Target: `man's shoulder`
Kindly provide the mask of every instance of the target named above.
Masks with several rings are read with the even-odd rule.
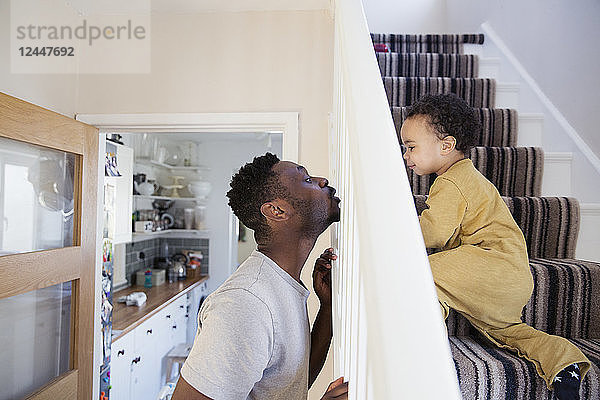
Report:
[[[213,298],[244,297],[249,294],[264,302],[267,289],[273,280],[271,268],[266,263],[263,257],[255,252],[244,261],[238,268],[213,294]]]

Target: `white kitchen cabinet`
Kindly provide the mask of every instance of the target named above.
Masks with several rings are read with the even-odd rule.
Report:
[[[113,244],[126,243],[131,242],[132,238],[132,215],[133,193],[133,167],[134,153],[132,148],[107,141],[107,151],[115,151],[117,159],[117,164],[118,170],[121,176],[115,177],[105,177],[106,184],[114,187],[115,197],[114,233]]]
[[[192,344],[194,341],[197,332],[198,326],[198,314],[200,306],[201,301],[207,296],[207,282],[203,282],[188,293],[188,313],[187,332],[186,337],[187,343]]]
[[[111,374],[110,379],[111,384],[110,395],[110,400],[129,400],[131,397],[130,391],[131,369],[134,352],[133,343],[133,334],[128,334],[123,336],[111,344],[111,357],[110,370]]]
[[[111,387],[110,396],[111,400],[137,400],[156,399],[161,388],[166,382],[166,364],[165,356],[176,344],[185,343],[188,319],[187,308],[187,295],[183,295],[113,343],[111,349]]]
[[[166,336],[167,328],[163,322],[158,318],[153,317],[133,330],[134,338],[134,354],[135,358],[132,366],[131,385],[132,399],[156,399],[161,387],[161,367],[163,354],[156,351],[156,347],[159,340],[164,340]]]

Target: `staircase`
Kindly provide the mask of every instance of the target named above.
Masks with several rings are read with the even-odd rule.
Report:
[[[536,115],[518,116],[518,86],[496,83],[496,60],[480,59],[478,55],[464,53],[464,45],[481,45],[484,41],[484,35],[418,35],[370,34],[374,44],[385,44],[390,51],[376,54],[398,137],[405,117],[405,108],[424,94],[453,93],[466,100],[475,110],[481,124],[478,146],[473,149],[470,156],[476,168],[498,188],[526,239],[535,285],[533,295],[523,311],[523,322],[543,331],[568,338],[580,348],[593,364],[581,386],[581,399],[600,400],[600,263],[574,259],[580,223],[580,206],[576,199],[569,197],[542,197],[542,179],[545,167],[555,173],[552,161],[558,156],[547,157],[541,147],[540,133],[534,129],[525,142],[528,146],[519,146],[518,128],[539,127]],[[554,398],[531,364],[509,352],[498,348],[486,340],[459,314],[452,311],[447,321],[450,345],[464,400],[479,399],[533,400]],[[436,175],[420,177],[406,169],[419,215],[426,206],[425,198]],[[562,193],[570,196],[570,187]]]

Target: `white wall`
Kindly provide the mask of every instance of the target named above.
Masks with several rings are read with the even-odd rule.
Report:
[[[231,211],[226,194],[230,188],[229,184],[233,173],[246,163],[251,161],[255,157],[267,153],[267,147],[264,141],[246,140],[237,142],[225,141],[211,141],[199,145],[199,152],[201,163],[209,167],[211,171],[207,173],[207,180],[211,182],[212,189],[207,202],[207,209],[206,224],[210,232],[209,255],[209,271],[210,277],[208,289],[211,293],[229,277],[231,267],[228,263],[229,249],[229,224]],[[281,158],[282,152],[282,142],[278,141],[270,151]],[[232,260],[237,263],[237,256]],[[234,246],[237,246],[237,242],[233,242]]]
[[[490,24],[553,103],[561,112],[593,151],[596,155],[600,155],[600,136],[597,132],[600,121],[600,114],[596,110],[600,100],[600,75],[597,70],[600,60],[600,47],[597,43],[597,39],[600,35],[600,3],[596,0],[583,0],[579,1],[557,0],[548,1],[540,0],[521,1],[517,0],[447,0],[447,27],[450,32],[478,32],[481,24],[487,20]]]
[[[50,109],[69,115],[77,113],[228,112],[261,111],[298,111],[300,115],[299,160],[314,175],[326,175],[329,165],[327,140],[328,116],[332,102],[332,67],[333,19],[328,11],[268,11],[258,12],[183,14],[174,15],[154,14],[152,18],[152,70],[151,74],[56,76],[47,75],[17,76],[9,74],[9,62],[4,55],[0,62],[0,90]],[[9,46],[8,0],[0,0],[0,49],[7,53]],[[317,244],[301,277],[308,285],[311,281],[312,263],[329,244],[329,235],[324,235]],[[333,375],[329,361],[323,372],[311,391],[311,398],[319,399]],[[318,309],[318,301],[313,294],[309,300],[309,313],[312,321]],[[211,270],[216,261],[211,251]]]
[[[73,116],[76,110],[77,96],[77,76],[70,74],[10,74],[10,58],[18,56],[10,53],[10,0],[0,0],[0,91],[68,116]]]
[[[363,5],[370,32],[375,33],[443,33],[446,31],[446,0],[440,0],[363,0]]]

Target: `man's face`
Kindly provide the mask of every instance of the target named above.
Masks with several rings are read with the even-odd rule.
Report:
[[[289,200],[295,212],[300,216],[300,220],[303,227],[308,232],[315,232],[322,233],[331,223],[340,221],[340,209],[339,204],[341,200],[333,194],[337,191],[329,186],[326,178],[310,176],[308,172],[304,167],[292,162],[282,161],[273,166],[273,171],[279,175],[279,180],[281,184],[286,186],[290,196]]]

